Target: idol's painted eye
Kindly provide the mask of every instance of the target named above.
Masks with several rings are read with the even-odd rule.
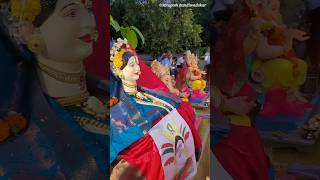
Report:
[[[73,9],[70,10],[62,15],[65,17],[76,17],[77,15],[77,10]]]
[[[62,8],[60,12],[63,17],[76,17],[78,14],[80,8],[80,4],[78,3],[72,3],[68,4]]]

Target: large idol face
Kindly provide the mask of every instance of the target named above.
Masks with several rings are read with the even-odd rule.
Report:
[[[93,15],[91,11],[92,5],[92,1],[86,0],[58,0],[55,9],[53,13],[40,27],[40,34],[44,41],[46,45],[46,50],[45,57],[51,60],[62,62],[76,62],[81,61],[86,58],[92,53],[93,49],[93,42],[95,31],[95,20]]]
[[[123,80],[130,81],[137,81],[139,78],[141,73],[139,64],[139,60],[138,60],[137,56],[131,56],[128,61],[127,65],[123,68],[122,72],[123,76]]]

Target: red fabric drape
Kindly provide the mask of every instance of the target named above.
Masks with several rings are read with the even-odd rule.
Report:
[[[152,138],[148,133],[145,136],[130,146],[120,154],[120,157],[127,161],[138,170],[143,173],[147,180],[160,179],[158,180],[164,179],[164,172],[161,163],[161,159],[157,147]],[[195,144],[195,148],[201,148],[201,140],[199,135],[194,125],[194,114],[190,103],[184,103],[176,109],[186,121],[190,128],[193,135],[194,140]],[[155,123],[159,122],[160,118]]]
[[[96,27],[98,31],[99,35],[99,37],[97,41],[94,45],[94,49],[92,54],[85,62],[86,70],[88,74],[93,75],[100,79],[109,79],[109,45],[110,38],[109,29],[109,4],[105,1],[93,1],[93,11],[96,21]]]
[[[141,59],[139,62],[139,63],[141,71],[141,75],[138,81],[138,85],[144,87],[151,89],[155,89],[160,90],[167,92],[169,92],[169,90],[168,88],[152,71]]]
[[[256,128],[250,127],[236,126],[232,126],[230,135],[216,145],[213,151],[219,161],[226,171],[234,178],[238,180],[257,180],[255,179],[264,180],[268,180],[268,165],[263,146],[258,132]]]

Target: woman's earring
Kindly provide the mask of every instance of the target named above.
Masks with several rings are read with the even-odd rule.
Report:
[[[40,54],[45,48],[46,45],[45,44],[44,40],[38,35],[32,35],[30,39],[28,40],[27,45],[30,51],[31,51],[36,54]]]
[[[122,72],[119,72],[119,78],[122,80],[124,80],[124,77]]]

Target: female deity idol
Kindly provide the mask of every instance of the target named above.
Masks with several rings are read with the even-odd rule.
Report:
[[[110,162],[113,166],[111,175],[111,179],[123,179],[128,178],[139,179],[152,179],[156,177],[159,179],[189,179],[196,175],[197,170],[196,159],[196,151],[201,145],[200,138],[194,126],[194,117],[190,116],[193,112],[186,103],[182,102],[180,98],[168,92],[158,91],[145,88],[137,85],[137,82],[142,74],[140,67],[141,62],[136,53],[131,47],[126,40],[118,39],[112,48],[110,54],[111,81],[110,92],[112,102],[110,110],[111,131],[110,135],[111,139],[110,148]],[[146,74],[143,76],[150,76]]]
[[[0,78],[5,80],[0,82],[5,84],[1,90],[1,99],[0,103],[1,113],[0,128],[5,129],[8,136],[0,140],[0,179],[36,179],[41,178],[56,179],[105,179],[109,173],[107,152],[108,144],[108,134],[106,105],[107,90],[106,86],[94,77],[94,74],[86,74],[84,60],[92,54],[94,41],[98,39],[95,21],[92,11],[92,1],[88,0],[83,1],[77,0],[1,0],[0,5],[1,71],[7,73]],[[106,6],[105,2],[94,6]]]

